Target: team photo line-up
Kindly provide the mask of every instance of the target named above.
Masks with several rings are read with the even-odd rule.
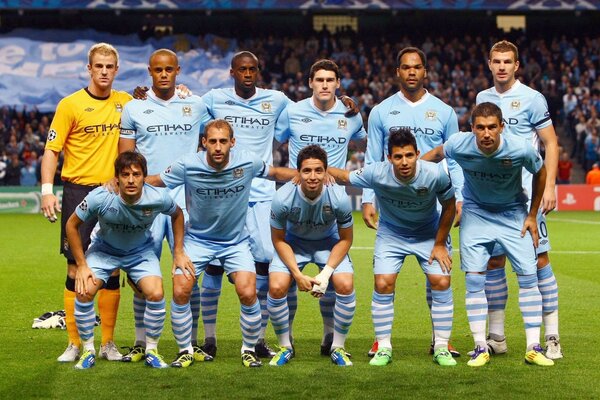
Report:
[[[295,356],[293,326],[300,290],[318,298],[323,324],[321,351],[337,366],[352,366],[351,356],[344,348],[356,309],[352,262],[348,254],[353,242],[352,208],[344,184],[362,188],[362,215],[365,224],[376,231],[373,261],[374,283],[371,306],[375,340],[368,352],[371,366],[384,366],[392,362],[392,331],[396,280],[406,257],[414,254],[426,277],[426,297],[432,324],[431,356],[439,366],[456,366],[459,353],[450,343],[454,309],[450,275],[452,267],[451,226],[459,226],[460,269],[465,272],[467,316],[475,347],[468,354],[467,366],[480,367],[490,362],[490,354],[507,353],[504,324],[508,290],[505,267],[507,257],[517,277],[519,305],[526,335],[525,363],[548,367],[563,356],[558,329],[558,288],[550,262],[545,216],[556,207],[555,188],[559,146],[544,96],[516,79],[519,67],[518,48],[505,40],[493,44],[487,61],[495,86],[480,92],[471,115],[471,132],[460,132],[455,111],[424,88],[427,60],[422,50],[410,46],[398,52],[396,74],[400,90],[373,108],[368,119],[368,139],[359,110],[349,97],[335,98],[341,76],[335,61],[317,60],[308,71],[312,97],[294,103],[280,91],[258,88],[259,61],[253,53],[243,50],[232,57],[230,73],[234,87],[212,90],[200,97],[175,83],[180,70],[177,55],[167,48],[154,51],[147,66],[153,86],[136,88],[133,95],[111,89],[119,68],[118,50],[106,43],[93,44],[88,53],[89,85],[60,100],[50,128],[41,167],[42,213],[52,223],[61,212],[61,252],[68,262],[64,294],[68,345],[57,361],[74,363],[78,370],[96,365],[94,300],[97,293],[101,322],[100,357],[110,361],[143,362],[152,368],[187,367],[196,362],[212,362],[217,354],[216,319],[224,272],[234,287],[240,301],[241,360],[244,367],[260,367],[264,358],[273,366],[287,365]],[[119,270],[125,271],[134,293],[135,342],[126,355],[120,354],[113,337],[120,297]],[[157,352],[166,317],[166,304],[159,261],[165,237],[173,254],[171,324],[179,353],[170,364]],[[351,172],[345,169],[350,141],[366,141],[365,166]],[[273,166],[273,140],[289,146],[289,168]],[[54,194],[53,182],[61,151],[65,155],[61,175],[64,182],[62,205]],[[270,319],[279,345],[273,350],[265,341],[265,330]],[[316,263],[320,271],[314,278],[302,272],[307,263]],[[200,318],[204,329],[204,342],[197,341]],[[540,140],[546,149],[544,160],[538,150]],[[284,183],[277,191],[275,181]]]

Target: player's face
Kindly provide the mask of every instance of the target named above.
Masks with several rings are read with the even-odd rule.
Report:
[[[491,53],[491,58],[488,62],[489,69],[492,72],[494,83],[502,85],[510,85],[516,80],[515,75],[519,67],[519,62],[514,59],[514,53],[510,51],[506,52],[499,52],[495,51]]]
[[[233,147],[235,143],[235,139],[230,136],[228,130],[214,127],[211,127],[208,131],[202,138],[202,144],[207,153],[207,161],[210,166],[218,170],[219,170],[226,166],[229,161],[230,151],[231,147]]]
[[[424,81],[426,74],[426,68],[418,54],[410,52],[403,55],[400,60],[400,64],[396,70],[397,77],[399,78],[400,86],[403,91],[411,93],[417,92],[423,89]]]
[[[310,198],[316,198],[322,191],[323,184],[326,173],[325,167],[322,161],[318,159],[310,158],[305,160],[304,159],[300,168],[300,183],[304,194]]]
[[[91,81],[92,86],[97,89],[103,91],[110,90],[118,70],[117,61],[115,55],[104,55],[96,53],[92,57],[92,63],[87,66]]]
[[[153,82],[153,88],[156,93],[170,94],[174,94],[176,82],[176,78],[180,71],[177,58],[175,56],[168,54],[156,54],[151,60],[148,70]]]
[[[258,79],[259,68],[258,65],[257,60],[250,56],[243,56],[235,60],[233,67],[230,70],[230,74],[234,80],[236,93],[243,97],[254,95],[256,88],[256,83]]]
[[[335,72],[322,69],[317,71],[312,79],[309,78],[309,85],[313,92],[313,98],[318,102],[325,105],[333,106],[336,91],[340,86],[340,80],[336,78]]]
[[[492,116],[484,117],[480,116],[475,118],[473,125],[473,132],[476,136],[477,146],[484,154],[491,154],[497,150],[500,144],[500,137],[503,127],[502,121],[501,123],[496,116]]]
[[[392,163],[395,177],[402,181],[407,181],[411,179],[415,176],[417,162],[420,152],[415,149],[411,144],[406,146],[393,146],[391,155],[388,155],[388,160]]]
[[[117,177],[118,178],[119,192],[125,201],[129,203],[133,202],[141,197],[144,180],[143,169],[137,165],[132,165],[122,170]]]

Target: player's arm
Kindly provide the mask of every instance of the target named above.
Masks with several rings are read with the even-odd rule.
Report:
[[[544,164],[546,168],[546,178],[545,187],[541,203],[542,213],[547,214],[553,210],[556,206],[556,200],[555,185],[559,159],[558,140],[553,125],[537,130],[537,133],[545,148],[545,157]]]
[[[369,165],[375,162],[383,161],[384,157],[384,141],[385,133],[383,130],[383,123],[379,114],[379,105],[370,112],[368,123],[368,128],[367,147],[365,155],[365,165]],[[378,224],[377,217],[377,212],[374,203],[374,194],[372,190],[364,188],[362,198],[362,217],[365,224],[368,228],[377,229]]]
[[[124,152],[127,151],[134,151],[136,146],[136,140],[134,139],[128,139],[120,138],[118,144],[118,150],[119,154]]]
[[[49,149],[45,149],[42,159],[41,166],[41,185],[42,203],[41,208],[45,218],[54,223],[57,219],[56,213],[61,211],[60,205],[56,197],[53,192],[53,183],[57,168],[59,156],[59,152]]]
[[[341,185],[350,185],[350,181],[349,177],[350,175],[350,171],[345,170],[333,167],[328,167],[327,172],[327,173],[335,179],[336,183],[337,183]]]
[[[65,229],[70,249],[76,263],[77,267],[75,282],[75,289],[76,293],[83,295],[87,294],[92,286],[88,284],[91,279],[91,285],[96,286],[96,278],[87,264],[79,231],[79,228],[83,222],[75,212],[68,218]]]
[[[531,205],[529,212],[526,218],[520,236],[525,237],[526,230],[530,232],[534,242],[534,245],[537,249],[539,241],[539,234],[537,226],[537,212],[540,206],[545,190],[546,179],[547,175],[545,165],[542,165],[539,171],[533,175]]]
[[[347,109],[346,114],[345,112],[345,117],[352,117],[360,113],[360,108],[359,108],[357,103],[353,101],[354,100],[350,97],[345,95],[343,95],[339,97],[340,100],[344,105]]]
[[[166,187],[166,185],[163,181],[160,174],[156,174],[154,175],[148,175],[145,179],[145,183],[155,187]]]
[[[429,161],[437,163],[441,161],[445,158],[444,150],[443,149],[443,145],[441,145],[434,148],[430,151],[421,156],[421,160]]]
[[[292,248],[285,240],[285,229],[278,229],[271,226],[271,236],[274,247],[279,257],[289,270],[292,276],[296,282],[300,290],[306,292],[310,291],[316,282],[316,280],[310,276],[304,275],[297,265],[295,255]]]
[[[181,209],[177,205],[176,211],[171,215],[171,219],[174,239],[172,275],[174,275],[177,268],[182,270],[186,279],[194,279],[195,275],[195,267],[185,252],[183,247],[184,239],[184,215]]]
[[[438,261],[443,271],[449,273],[452,267],[452,259],[448,252],[446,244],[447,240],[456,212],[456,200],[454,196],[445,200],[440,200],[442,209],[439,221],[438,231],[437,229],[434,245],[429,260],[430,265],[434,259]]]
[[[266,177],[267,179],[280,182],[287,182],[299,176],[298,170],[285,167],[276,167],[270,166],[269,169],[268,174]]]

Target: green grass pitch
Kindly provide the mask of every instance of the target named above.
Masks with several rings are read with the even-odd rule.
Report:
[[[100,360],[91,371],[75,371],[70,364],[60,364],[55,361],[66,345],[66,332],[58,330],[31,330],[32,319],[47,311],[61,309],[66,265],[57,251],[60,226],[47,223],[41,215],[0,215],[0,266],[2,273],[0,296],[0,399],[39,399],[193,398],[206,399],[229,398],[322,398],[374,399],[399,398],[461,398],[600,399],[599,371],[600,290],[600,212],[554,212],[548,218],[552,246],[551,261],[559,283],[561,341],[566,356],[551,368],[527,366],[523,361],[525,342],[523,326],[517,304],[517,286],[514,274],[509,275],[510,290],[507,317],[508,354],[493,357],[489,365],[477,370],[466,367],[466,354],[473,346],[464,308],[464,275],[459,269],[459,254],[455,253],[453,277],[455,312],[452,343],[463,353],[456,368],[443,368],[434,364],[428,354],[430,327],[424,291],[424,276],[412,257],[399,276],[396,292],[396,310],[393,333],[394,363],[384,368],[369,367],[366,353],[373,340],[370,306],[373,279],[371,262],[374,232],[365,228],[359,214],[355,215],[355,239],[351,255],[354,263],[357,298],[357,313],[346,344],[355,366],[348,368],[335,367],[329,359],[319,355],[321,324],[317,301],[304,292],[299,294],[299,309],[294,327],[297,355],[287,367],[265,367],[251,370],[242,367],[239,354],[241,338],[238,322],[239,306],[232,286],[225,282],[218,315],[218,355],[213,363],[198,363],[185,370],[152,370],[141,364],[122,364]],[[115,336],[118,346],[132,345],[134,335],[131,290],[126,286],[122,290],[121,303]],[[177,353],[168,318],[159,350],[169,362]],[[275,337],[269,325],[266,339],[274,346]],[[171,288],[170,279],[165,280],[165,291],[169,303]],[[162,273],[169,277],[170,266],[165,257]],[[453,230],[455,250],[457,246],[457,231]],[[315,266],[308,266],[309,273],[316,273]]]

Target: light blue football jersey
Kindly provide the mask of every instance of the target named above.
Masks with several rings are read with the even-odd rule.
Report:
[[[149,175],[159,174],[172,163],[184,154],[197,152],[201,133],[204,125],[211,119],[204,102],[199,96],[192,96],[182,99],[175,95],[169,100],[158,99],[151,89],[146,100],[133,100],[125,105],[121,119],[121,131],[120,138],[127,139],[134,139],[136,143],[136,151],[144,155],[147,161]]]
[[[275,125],[277,120],[282,112],[291,101],[280,91],[257,88],[256,94],[249,99],[244,99],[236,94],[234,88],[225,88],[223,89],[214,89],[205,94],[203,98],[212,117],[216,119],[224,119],[232,125],[236,142],[236,148],[255,153],[268,165],[272,165],[273,144]],[[250,196],[250,202],[265,201],[271,201],[275,192],[275,182],[258,178],[253,180]]]
[[[292,239],[297,238],[310,241],[320,241],[326,238],[333,237],[339,239],[338,228],[347,228],[353,225],[352,209],[350,200],[343,187],[337,185],[323,186],[323,190],[320,196],[313,200],[307,198],[302,191],[301,187],[289,182],[277,191],[272,203],[271,218],[271,226],[277,229],[286,229],[286,238]]]
[[[268,166],[255,154],[241,150],[231,149],[229,164],[222,170],[217,171],[207,163],[207,156],[206,151],[185,155],[175,162],[160,174],[162,180],[169,189],[185,184],[185,192],[186,204],[189,215],[189,220],[186,233],[198,239],[223,245],[236,244],[248,236],[245,224],[252,179],[256,177],[266,177],[269,170]]]
[[[309,145],[318,145],[326,151],[328,156],[328,166],[344,169],[347,159],[348,147],[350,140],[358,140],[366,138],[366,134],[360,114],[350,117],[344,116],[347,110],[341,101],[337,100],[333,108],[325,112],[320,110],[315,106],[312,97],[290,105],[283,111],[276,125],[275,134],[276,140],[282,143],[288,142],[289,158],[289,167],[294,169],[298,167],[296,162],[299,151]]]
[[[477,146],[475,134],[468,132],[460,132],[444,144],[444,152],[446,157],[453,158],[462,167],[465,179],[465,185],[463,190],[464,200],[464,207],[477,207],[494,212],[504,211],[527,203],[528,199],[527,191],[523,188],[521,172],[523,168],[533,174],[537,173],[543,166],[543,161],[539,153],[528,140],[514,135],[500,135],[500,146],[494,154],[488,155],[483,154]]]
[[[101,243],[107,252],[116,255],[125,255],[134,253],[153,245],[150,228],[156,216],[161,213],[171,215],[176,211],[177,206],[166,190],[162,188],[157,188],[144,184],[142,196],[135,204],[131,205],[124,202],[120,195],[110,192],[103,187],[99,187],[90,192],[74,211],[83,222],[97,215],[99,223],[99,230],[95,240]]]
[[[437,201],[448,200],[454,196],[454,191],[450,178],[442,165],[420,160],[418,160],[415,175],[411,181],[404,183],[396,178],[393,171],[393,165],[389,162],[376,162],[356,171],[351,172],[349,176],[350,182],[353,186],[372,189],[376,197],[380,212],[379,223],[388,226],[395,232],[404,236],[419,236],[429,237],[434,236],[437,231],[439,220],[439,212],[437,208]]]
[[[504,134],[508,133],[516,135],[526,139],[537,149],[539,144],[539,139],[535,131],[552,125],[552,121],[546,100],[542,94],[517,80],[509,90],[503,93],[498,93],[494,86],[479,93],[476,98],[476,103],[490,102],[495,104],[501,108],[504,124]]]
[[[441,100],[427,92],[419,101],[413,102],[408,99],[399,91],[373,108],[369,116],[367,150],[365,156],[365,165],[386,160],[388,152],[388,144],[390,133],[401,128],[409,128],[415,137],[418,149],[422,155],[447,141],[451,136],[459,131],[458,121],[455,111]],[[461,191],[464,184],[464,179],[459,165],[448,159],[448,166],[457,201],[462,201]],[[363,202],[372,202],[373,193],[366,189],[363,193]]]

